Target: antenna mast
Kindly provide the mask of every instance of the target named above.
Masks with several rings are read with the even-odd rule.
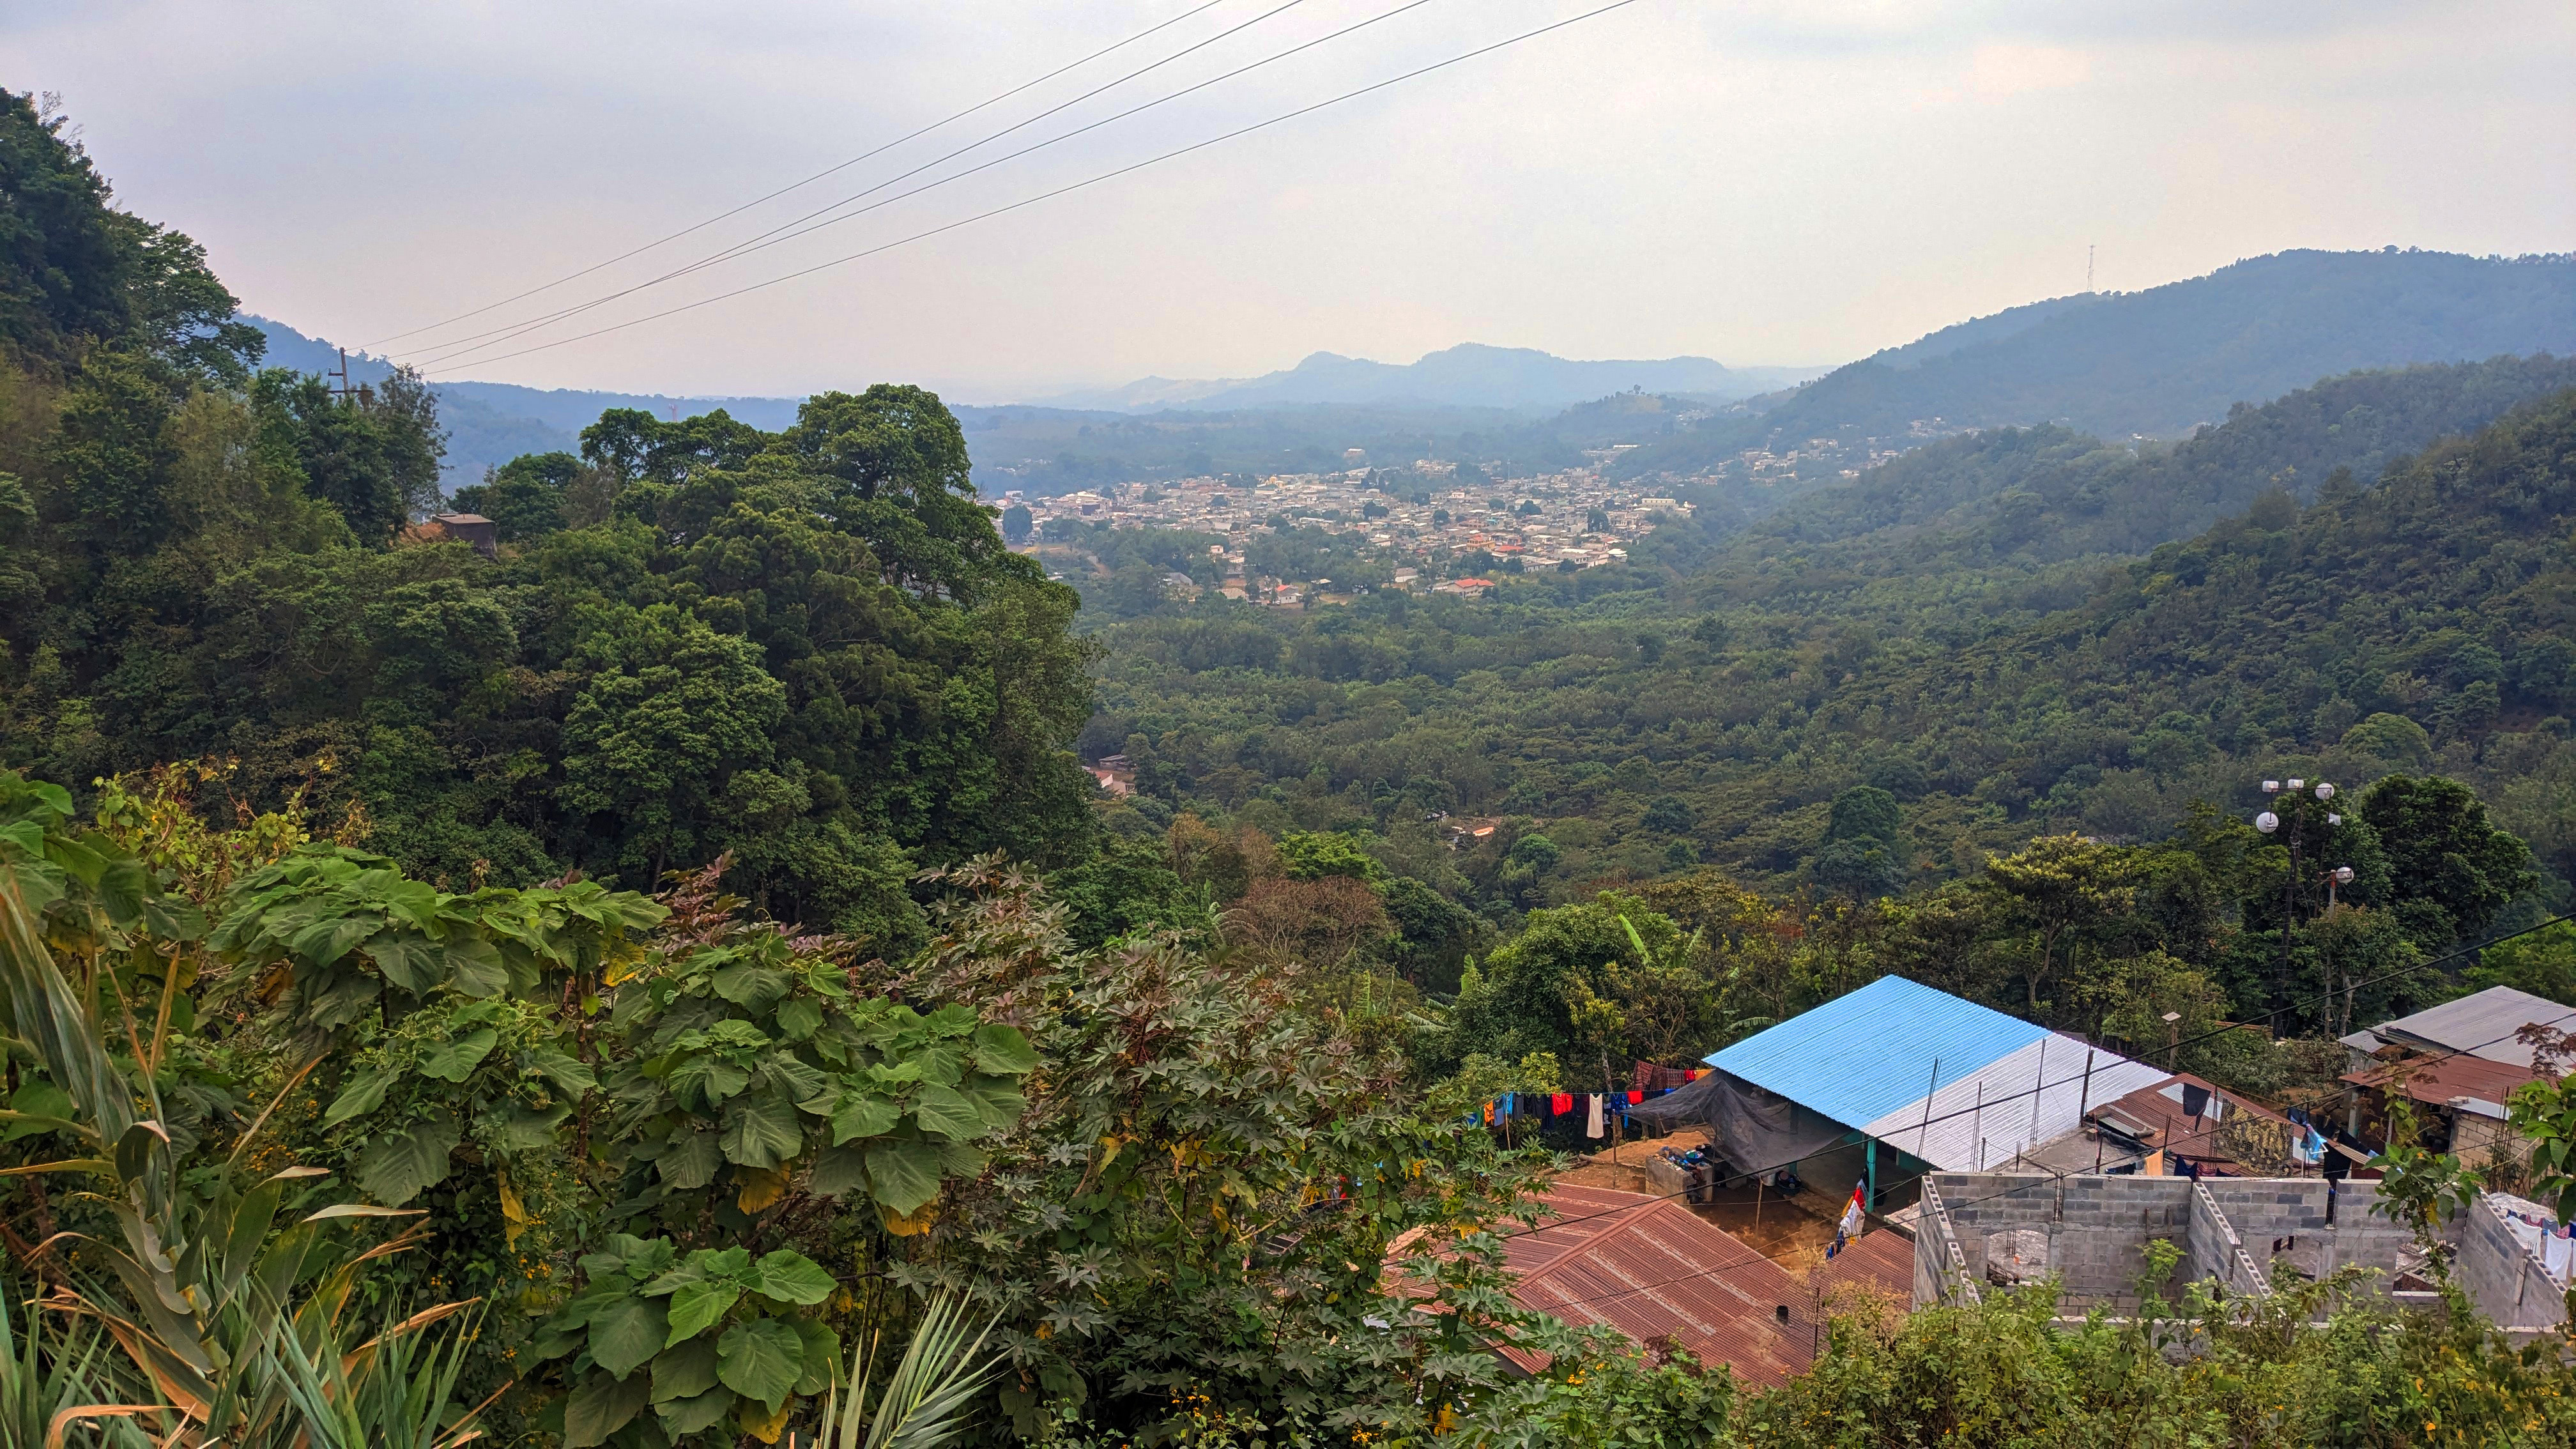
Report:
[[[2094,244],[2088,244],[2087,271],[2087,293],[2091,294],[2095,291],[2094,280],[2094,260],[2095,248]]]

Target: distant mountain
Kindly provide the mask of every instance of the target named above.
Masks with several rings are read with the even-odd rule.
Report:
[[[576,449],[578,433],[609,408],[638,408],[660,417],[690,416],[720,408],[758,427],[774,430],[792,423],[799,400],[755,397],[679,397],[561,389],[545,390],[507,384],[465,381],[432,382],[449,441],[441,478],[447,490],[479,481],[484,470],[526,453]],[[341,359],[336,346],[269,319],[247,315],[268,340],[266,364],[314,373],[337,372]],[[390,360],[352,350],[347,363],[351,384],[378,383],[394,369]]]
[[[1535,417],[1645,385],[1642,411],[1665,413],[1697,401],[1728,400],[1795,382],[1821,369],[1728,368],[1699,357],[1645,362],[1573,362],[1536,351],[1466,345],[1399,367],[1319,353],[1293,370],[1258,379],[1187,383],[1155,378],[1047,406],[955,407],[976,467],[991,476],[987,486],[1050,492],[1143,476],[1225,470],[1309,469],[1336,465],[1348,445],[1397,460],[1456,451],[1565,466],[1577,456]],[[449,438],[442,479],[449,490],[479,481],[485,469],[526,453],[577,449],[579,432],[609,408],[638,408],[660,416],[689,416],[717,409],[772,431],[792,423],[799,398],[695,397],[530,387],[473,381],[432,382]],[[267,364],[309,372],[337,371],[337,347],[268,318],[247,317],[268,339]],[[352,383],[378,382],[393,370],[389,359],[353,350],[347,362]],[[1160,409],[1186,414],[1149,424],[1135,414]],[[1637,435],[1659,436],[1665,423]]]
[[[2260,403],[2326,377],[2359,370],[2576,350],[2576,255],[2496,259],[2394,249],[2378,252],[2293,251],[2243,261],[2198,278],[2135,293],[2064,297],[1956,325],[1842,368],[1789,394],[1630,455],[1630,471],[1696,471],[1766,440],[1885,437],[2011,424],[2057,423],[2105,437],[2175,437],[2220,420],[2239,402]]]
[[[1577,361],[1532,349],[1460,344],[1401,366],[1317,351],[1292,368],[1249,379],[1177,380],[1151,376],[1118,388],[1082,392],[1046,400],[1057,407],[1140,411],[1160,409],[1232,410],[1336,404],[1557,409],[1632,389],[1729,401],[1773,390],[1822,373],[1822,368],[1729,368],[1702,356],[1641,360]]]

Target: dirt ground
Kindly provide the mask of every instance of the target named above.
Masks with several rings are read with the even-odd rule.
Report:
[[[1811,1187],[1789,1199],[1749,1183],[1720,1190],[1714,1202],[1694,1206],[1693,1211],[1796,1274],[1824,1261],[1841,1205]],[[1705,1127],[1687,1127],[1661,1138],[1627,1141],[1590,1156],[1557,1179],[1568,1184],[1643,1193],[1651,1191],[1642,1164],[1667,1147],[1685,1149],[1708,1141]]]

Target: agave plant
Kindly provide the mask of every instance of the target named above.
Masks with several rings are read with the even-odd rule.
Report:
[[[68,796],[12,778],[0,824],[0,1012],[67,1101],[57,1114],[0,1111],[0,1120],[67,1136],[81,1145],[77,1156],[7,1170],[84,1176],[118,1225],[120,1242],[86,1238],[80,1270],[44,1306],[105,1330],[133,1371],[115,1376],[126,1393],[53,1408],[42,1439],[12,1438],[11,1444],[59,1443],[70,1424],[86,1420],[101,1430],[142,1418],[169,1426],[152,1437],[157,1445],[322,1449],[367,1442],[423,1449],[460,1443],[473,1432],[450,1408],[462,1324],[443,1330],[444,1343],[417,1356],[405,1340],[466,1308],[452,1303],[414,1314],[354,1347],[341,1313],[364,1266],[413,1242],[408,1233],[339,1261],[329,1237],[349,1220],[419,1214],[362,1205],[331,1205],[280,1225],[290,1192],[321,1169],[290,1167],[240,1190],[243,1159],[269,1118],[266,1112],[243,1133],[211,1193],[186,1190],[154,1080],[175,985],[166,983],[150,1046],[125,1022],[139,1069],[130,1077],[108,1056],[96,992],[78,990],[63,976],[46,944],[48,934],[92,938],[151,930],[167,935],[203,927],[153,900],[148,878],[99,838],[67,832]],[[23,1384],[32,1367],[11,1369],[11,1402],[47,1399],[47,1390]],[[59,1233],[40,1252],[79,1236]]]
[[[998,1318],[988,1318],[972,1336],[966,1310],[953,1294],[943,1291],[932,1299],[888,1382],[870,1406],[870,1383],[879,1341],[873,1334],[855,1350],[846,1383],[835,1386],[826,1399],[816,1449],[936,1449],[963,1434],[970,1405],[999,1371],[1000,1352],[979,1358]]]

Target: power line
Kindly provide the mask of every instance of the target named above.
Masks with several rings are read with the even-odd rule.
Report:
[[[737,244],[643,282],[526,322],[510,324],[481,333],[429,346],[436,348],[455,349],[481,338],[491,338],[505,334],[515,337],[564,318],[584,312],[604,303],[691,273],[741,254],[762,249],[780,234],[855,201],[1036,123],[1156,69],[1185,57],[1299,5],[1305,0],[1283,0],[1279,4],[1229,28],[1093,88],[1055,106],[924,162],[853,195],[807,213]],[[1418,4],[1428,0],[1413,0]],[[960,175],[974,174],[971,170]],[[1069,134],[1079,135],[1081,130]]]
[[[486,348],[468,345],[480,339],[495,339],[494,346],[615,300],[839,224],[1064,142],[1365,29],[1431,2],[1427,0],[1407,0],[1393,8],[1196,83],[1014,151],[908,189],[830,220],[815,220],[1110,88],[1106,85],[1041,114],[732,246],[667,273],[538,318],[433,346],[449,350],[422,362],[434,366]],[[1278,12],[1274,10],[1244,23],[1249,25]],[[1150,65],[1121,80],[1154,68]]]
[[[1240,128],[967,217],[708,298],[588,332],[479,360],[488,363],[559,347],[675,315],[794,280],[1060,197],[1290,121],[1635,4],[1639,0],[1614,0],[1596,8]]]
[[[1205,0],[1201,4],[1035,78],[809,176],[688,227],[532,289],[443,320],[380,338],[364,345],[374,347],[470,318],[554,288],[691,234],[822,179],[1003,101],[1222,4],[1227,0]]]

